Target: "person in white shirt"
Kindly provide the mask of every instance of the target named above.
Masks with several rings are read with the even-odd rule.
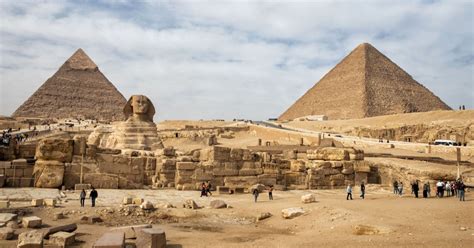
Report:
[[[346,192],[347,190],[347,195],[346,200],[349,200],[350,197],[350,200],[353,200],[352,195],[352,186],[349,184],[347,187]]]

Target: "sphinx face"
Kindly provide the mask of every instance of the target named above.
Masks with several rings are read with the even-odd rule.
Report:
[[[131,103],[133,111],[133,114],[138,115],[143,115],[147,114],[149,107],[149,100],[144,96],[134,96]]]

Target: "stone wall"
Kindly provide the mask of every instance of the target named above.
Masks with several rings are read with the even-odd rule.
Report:
[[[18,159],[13,161],[5,162],[0,163],[0,187],[32,187],[34,182],[33,175],[33,170],[34,164],[29,162],[24,159]]]

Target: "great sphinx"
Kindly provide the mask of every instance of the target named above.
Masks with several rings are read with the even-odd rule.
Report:
[[[153,117],[155,114],[155,108],[152,102],[144,95],[134,95],[130,97],[123,110],[126,120],[122,122],[114,122],[111,127],[98,127],[89,137],[88,144],[95,145],[100,148],[118,149],[122,150],[122,153],[126,153],[131,150],[134,151],[154,151],[157,149],[162,149],[163,145],[159,137],[158,137],[156,125],[153,121]]]

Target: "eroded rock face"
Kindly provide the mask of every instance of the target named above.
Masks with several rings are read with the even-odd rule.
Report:
[[[49,138],[51,139],[42,139],[38,144],[35,155],[36,159],[41,160],[51,160],[61,162],[71,162],[73,153],[73,141],[69,139]]]
[[[123,110],[127,120],[123,122],[118,122],[110,129],[101,127],[96,129],[89,137],[88,143],[96,145],[99,147],[126,150],[139,150],[152,151],[163,148],[163,144],[158,136],[156,125],[153,121],[153,117],[155,113],[155,109],[152,103],[146,96],[140,95],[133,95],[128,101]]]
[[[56,161],[50,161],[40,160],[35,163],[34,172],[36,178],[35,183],[35,187],[46,188],[56,188],[62,185],[63,181],[64,173],[65,170],[64,163]]]

